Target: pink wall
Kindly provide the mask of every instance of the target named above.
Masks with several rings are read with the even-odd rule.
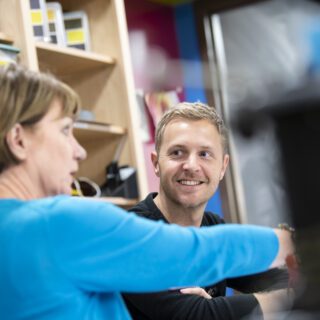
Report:
[[[131,49],[136,87],[149,91],[156,91],[170,89],[181,86],[183,82],[182,71],[179,67],[179,63],[176,64],[175,72],[171,72],[166,68],[168,64],[179,59],[179,53],[174,18],[174,11],[173,7],[156,4],[152,2],[144,0],[125,0],[125,2]]]
[[[136,88],[142,89],[145,92],[156,92],[175,89],[182,86],[183,82],[182,70],[179,63],[179,52],[174,17],[174,8],[158,4],[144,0],[125,0],[128,27],[129,31],[130,45],[135,83]],[[150,154],[154,149],[154,143],[144,143],[144,152],[147,169],[149,192],[158,190],[158,178],[155,176],[150,158]]]

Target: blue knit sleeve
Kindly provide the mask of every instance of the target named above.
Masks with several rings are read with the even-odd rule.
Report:
[[[197,285],[202,286],[214,283],[224,278],[228,278],[266,270],[275,257],[278,251],[278,241],[274,232],[270,228],[249,226],[229,225],[221,225],[203,228],[181,227],[143,219],[105,202],[64,197],[57,197],[49,203],[48,214],[45,219],[47,234],[56,262],[59,267],[72,282],[83,290],[107,292],[115,291],[130,292],[136,292],[157,291],[173,287]]]

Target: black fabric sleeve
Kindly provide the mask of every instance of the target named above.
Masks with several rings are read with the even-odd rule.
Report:
[[[205,320],[237,320],[251,315],[253,311],[257,316],[262,316],[262,312],[258,303],[254,296],[250,294],[244,294],[227,297],[215,297],[211,299],[207,299],[196,295],[182,294],[177,291],[173,292],[163,292],[148,294],[124,294],[124,299],[133,319],[136,320],[166,320],[170,319],[179,320],[194,320],[198,319]]]
[[[236,290],[243,293],[252,293],[257,292],[274,290],[287,288],[289,281],[289,275],[287,269],[283,269],[275,268],[276,269],[271,269],[265,272],[260,273],[248,276],[227,279],[227,286]]]

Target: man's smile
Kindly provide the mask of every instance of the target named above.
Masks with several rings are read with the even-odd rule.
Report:
[[[184,179],[181,179],[177,180],[178,183],[184,185],[190,186],[194,186],[199,185],[204,183],[204,181],[198,180],[190,180]]]

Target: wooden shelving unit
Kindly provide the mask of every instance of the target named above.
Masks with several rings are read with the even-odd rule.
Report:
[[[74,124],[74,132],[77,137],[82,141],[88,140],[92,140],[97,139],[97,140],[104,139],[109,137],[113,137],[122,136],[126,135],[127,131],[125,128],[119,126],[106,124],[101,124],[93,122],[91,124],[90,122],[76,121]]]
[[[61,76],[59,77],[64,77],[70,74],[74,74],[88,70],[92,70],[102,68],[107,68],[115,64],[116,62],[115,58],[95,53],[89,52],[84,51],[72,48],[66,48],[58,46],[54,44],[46,43],[42,42],[38,42],[34,45],[36,45],[37,54],[39,62],[41,65],[41,69],[45,69],[54,70],[55,74]]]
[[[140,199],[147,195],[147,182],[142,145],[140,141],[138,123],[138,111],[136,103],[129,49],[129,45],[123,0],[59,0],[64,11],[71,11],[84,10],[88,16],[91,41],[91,51],[87,52],[76,49],[60,47],[56,45],[42,42],[36,42],[33,37],[31,22],[29,0],[18,0],[4,1],[0,0],[0,30],[14,40],[14,45],[21,49],[21,63],[33,70],[49,71],[68,84],[78,93],[82,101],[83,108],[91,111],[94,116],[94,122],[77,122],[74,127],[75,135],[83,146],[87,149],[88,157],[80,166],[79,176],[84,176],[94,181],[100,185],[105,181],[105,168],[113,159],[121,143],[126,142],[122,151],[119,165],[129,165],[137,169],[138,184]],[[112,201],[126,207],[134,204],[134,201],[125,199],[117,199]]]
[[[0,42],[7,44],[9,44],[13,43],[13,39],[9,38],[7,35],[0,31]]]
[[[95,200],[104,201],[109,202],[122,207],[128,209],[134,206],[138,201],[138,199],[127,199],[119,197],[103,197],[99,198],[95,198]]]

